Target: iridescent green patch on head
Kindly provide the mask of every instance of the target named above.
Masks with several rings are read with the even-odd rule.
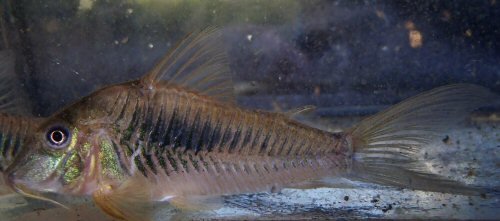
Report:
[[[76,152],[71,154],[71,155],[68,159],[66,164],[64,168],[64,172],[63,179],[64,184],[70,184],[76,181],[79,176],[81,175],[82,169],[82,164],[80,156]]]
[[[30,168],[30,170],[18,171],[21,172],[25,172],[24,178],[32,182],[40,182],[44,181],[54,173],[58,168],[62,160],[62,156],[54,156],[54,155],[34,153],[29,156],[27,162],[23,166],[23,168]]]

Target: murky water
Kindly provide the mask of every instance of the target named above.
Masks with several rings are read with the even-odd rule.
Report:
[[[498,40],[500,5],[497,1],[420,1],[398,2],[346,1],[242,1],[84,0],[17,1],[5,0],[0,3],[1,56],[9,54],[8,70],[19,77],[17,86],[26,93],[33,116],[46,116],[102,86],[136,78],[147,70],[186,33],[209,26],[218,26],[222,31],[234,77],[239,106],[279,112],[306,105],[316,105],[316,112],[300,119],[315,127],[332,131],[345,130],[363,118],[414,94],[441,85],[456,83],[475,83],[500,93],[500,44]],[[397,189],[340,178],[329,181],[332,188],[284,189],[269,193],[257,193],[224,197],[224,207],[210,212],[172,215],[172,208],[167,207],[157,210],[156,218],[223,219],[361,219],[365,218],[396,219],[500,219],[500,194],[493,191],[481,196],[468,196]],[[428,148],[421,151],[421,157],[432,171],[458,181],[499,190],[500,184],[500,113],[496,107],[490,115],[475,117],[470,121],[456,126],[451,122],[449,131]],[[74,204],[70,210],[12,193],[6,186],[0,185],[0,220],[111,220],[86,198],[63,199]]]

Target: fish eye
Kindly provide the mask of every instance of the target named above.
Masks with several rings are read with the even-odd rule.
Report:
[[[65,146],[68,142],[69,135],[70,137],[69,131],[67,128],[60,126],[56,126],[58,127],[53,127],[49,129],[46,135],[46,138],[50,146],[54,148],[58,148],[65,147]]]

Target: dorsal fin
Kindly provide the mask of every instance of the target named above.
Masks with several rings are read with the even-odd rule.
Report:
[[[234,99],[233,85],[227,59],[221,39],[221,33],[218,29],[212,28],[208,28],[201,31],[191,33],[186,37],[164,57],[158,63],[152,70],[141,79],[144,85],[148,88],[152,88],[159,81],[164,80],[187,89],[195,91],[202,94],[214,97],[219,100],[232,102]]]
[[[31,110],[27,97],[22,88],[20,83],[15,74],[14,67],[15,62],[13,52],[6,50],[2,50],[4,51],[0,51],[0,112],[5,113],[19,115],[24,115],[26,116],[31,114]]]

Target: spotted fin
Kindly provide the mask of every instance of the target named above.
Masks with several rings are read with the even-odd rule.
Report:
[[[191,33],[186,37],[164,57],[162,58],[152,70],[141,79],[147,88],[154,88],[155,83],[163,80],[171,83],[199,93],[210,96],[222,101],[230,102],[234,102],[234,96],[233,85],[227,59],[221,39],[222,34],[220,30],[213,28],[208,28],[202,31]]]
[[[466,185],[437,174],[432,173],[426,165],[425,159],[421,159],[419,151],[424,147],[431,145],[450,125],[465,119],[473,110],[500,101],[499,96],[480,86],[465,84],[456,84],[437,88],[404,101],[374,116],[364,120],[349,132],[352,136],[353,166],[352,176],[365,181],[392,186],[430,191],[443,192],[474,195],[484,191],[480,188]]]
[[[29,104],[27,96],[24,91],[21,84],[17,78],[14,69],[15,60],[14,59],[14,53],[5,49],[4,51],[0,51],[0,112],[3,113],[27,116],[31,114],[31,108]]]

